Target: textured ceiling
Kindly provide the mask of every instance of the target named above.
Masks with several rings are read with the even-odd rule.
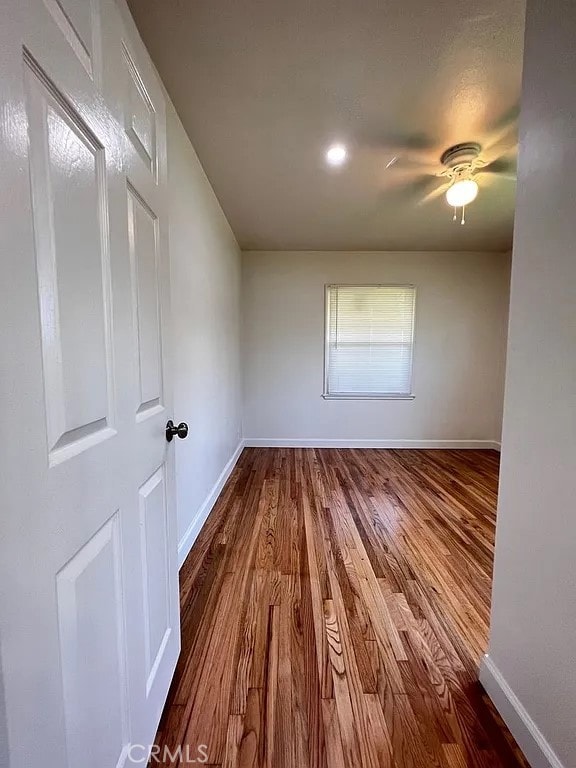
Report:
[[[410,165],[415,156],[436,162],[443,149],[457,142],[476,141],[485,145],[500,137],[504,146],[514,145],[520,90],[525,0],[244,0],[128,0],[133,15],[241,246],[246,249],[425,250],[504,250],[511,245],[515,189],[514,181],[487,176],[476,201],[469,209],[466,226],[455,224],[443,197],[421,206],[417,202],[441,180],[421,178]],[[349,145],[349,162],[338,170],[326,168],[322,153],[333,140]],[[389,170],[385,166],[395,154],[401,157]],[[506,156],[507,165],[514,164],[515,149]]]

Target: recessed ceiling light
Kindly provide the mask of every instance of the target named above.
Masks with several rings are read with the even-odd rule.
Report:
[[[337,166],[342,165],[345,161],[347,157],[347,151],[345,146],[341,144],[333,144],[327,151],[325,156],[328,164],[333,166]]]

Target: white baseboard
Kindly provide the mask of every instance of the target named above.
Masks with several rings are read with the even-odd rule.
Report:
[[[486,449],[499,450],[500,445],[497,441],[483,440],[421,440],[399,439],[386,440],[364,439],[321,439],[307,438],[303,439],[271,438],[244,438],[245,447],[278,447],[329,448],[384,448],[407,449]]]
[[[483,658],[480,666],[479,677],[480,681],[513,735],[532,768],[564,768],[562,763],[494,663],[487,653]]]
[[[190,551],[201,529],[225,484],[233,470],[245,445],[244,440],[240,440],[232,456],[225,466],[213,487],[190,524],[178,545],[178,567],[181,567]]]

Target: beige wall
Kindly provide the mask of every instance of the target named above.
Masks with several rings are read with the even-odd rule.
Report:
[[[482,677],[534,766],[576,767],[576,249],[576,220],[573,181],[576,170],[576,93],[574,82],[576,67],[576,5],[570,0],[528,1],[517,204],[512,273],[510,323],[494,584],[489,660],[482,671]]]
[[[178,442],[176,450],[178,530],[182,558],[192,544],[205,515],[198,517],[207,498],[238,445],[241,434],[241,421],[239,335],[240,252],[231,230],[176,113],[169,103],[168,110],[169,221],[173,328],[174,419],[188,422],[190,429],[188,439]]]
[[[243,434],[249,440],[475,440],[500,441],[508,300],[509,254],[435,253],[247,252],[243,253]],[[387,283],[414,283],[417,288],[413,389],[414,401],[327,401],[323,399],[324,287],[326,283]]]

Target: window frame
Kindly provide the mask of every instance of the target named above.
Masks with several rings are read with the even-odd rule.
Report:
[[[326,400],[412,400],[416,397],[413,393],[414,353],[415,341],[417,286],[409,283],[331,283],[324,286],[324,356],[323,360],[324,372],[322,397]],[[409,373],[410,385],[410,393],[330,393],[329,388],[330,324],[330,290],[336,288],[410,288],[413,292],[413,319],[412,328],[410,369]]]

